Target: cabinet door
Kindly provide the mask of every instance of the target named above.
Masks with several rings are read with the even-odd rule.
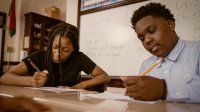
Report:
[[[61,22],[63,21],[59,20],[48,17],[34,13],[30,12],[32,13],[29,13],[25,14],[25,31],[24,46],[24,50],[28,51],[29,55],[30,54],[36,51],[41,50],[45,50],[47,49],[48,41],[49,41],[48,36],[49,33],[51,28]]]
[[[31,45],[32,49],[33,47],[32,52],[42,49],[41,47],[42,43],[42,23],[41,22],[37,22],[37,21],[33,23],[33,28],[32,29],[33,33],[32,38],[32,47]]]

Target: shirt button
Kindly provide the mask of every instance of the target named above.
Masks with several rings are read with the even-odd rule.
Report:
[[[168,74],[168,71],[164,71],[165,74]]]
[[[170,63],[173,64],[173,62]]]

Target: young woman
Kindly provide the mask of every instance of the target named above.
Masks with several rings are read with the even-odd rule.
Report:
[[[78,29],[74,26],[70,24],[64,22],[55,26],[51,31],[49,35],[49,39],[47,51],[37,51],[22,60],[22,62],[17,65],[10,70],[1,77],[0,82],[2,84],[22,86],[34,86],[38,87],[43,86],[67,86],[72,88],[83,89],[87,89],[101,84],[108,83],[110,80],[108,74],[97,65],[87,56],[83,53],[79,51],[79,47],[78,42],[79,33]],[[92,74],[93,78],[89,80],[80,82],[80,72],[83,71],[87,74]],[[30,62],[33,62],[40,69],[37,70],[32,66]]]

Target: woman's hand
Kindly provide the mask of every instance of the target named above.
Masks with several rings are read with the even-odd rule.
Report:
[[[32,82],[31,80],[32,83],[32,86],[37,87],[43,86],[47,80],[48,71],[46,70],[45,70],[41,72],[36,71],[33,76],[32,78]]]

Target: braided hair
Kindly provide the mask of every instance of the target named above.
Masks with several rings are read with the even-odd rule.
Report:
[[[70,24],[63,22],[62,22],[58,24],[52,28],[48,35],[49,40],[48,43],[47,50],[47,54],[45,56],[45,64],[44,62],[45,67],[49,72],[47,82],[46,80],[45,86],[56,86],[54,85],[55,83],[54,78],[55,80],[55,75],[53,73],[52,55],[52,47],[55,36],[58,35],[60,36],[59,41],[59,45],[58,47],[60,48],[61,43],[61,37],[64,37],[69,38],[72,43],[74,51],[74,52],[78,52],[79,50],[78,40],[79,36],[79,30],[74,26]],[[59,63],[59,69],[61,78],[60,79],[61,81],[62,76],[61,63]],[[60,49],[58,50],[59,54],[60,54],[60,53]],[[59,55],[59,60],[60,62],[60,57],[61,56]]]
[[[148,4],[139,8],[139,9],[135,11],[131,19],[131,21],[133,29],[135,29],[135,26],[138,21],[144,17],[147,16],[151,15],[157,17],[162,17],[167,20],[171,20],[175,22],[174,16],[175,15],[171,14],[170,10],[165,7],[166,6],[159,3],[154,3],[152,2]]]

